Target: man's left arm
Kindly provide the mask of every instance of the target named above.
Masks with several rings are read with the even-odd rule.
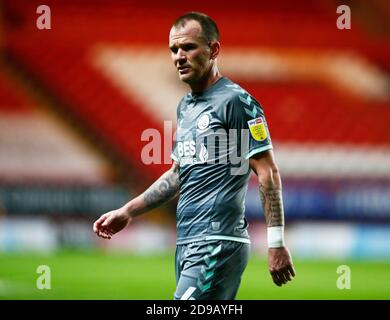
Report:
[[[250,158],[250,166],[257,176],[259,185],[260,196],[263,208],[267,227],[268,249],[268,254],[269,270],[275,284],[281,286],[291,280],[295,276],[295,272],[290,253],[284,242],[284,213],[282,195],[282,187],[280,174],[274,158],[272,149],[256,154]]]

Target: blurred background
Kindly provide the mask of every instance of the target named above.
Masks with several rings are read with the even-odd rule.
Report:
[[[51,30],[37,29],[37,7],[43,3],[33,0],[2,0],[0,4],[0,299],[172,299],[174,290],[175,202],[136,219],[127,229],[109,241],[99,240],[92,231],[92,224],[100,214],[119,207],[146,188],[171,165],[164,164],[164,150],[154,155],[161,164],[144,164],[140,154],[148,142],[140,139],[144,129],[155,128],[162,134],[162,142],[170,142],[172,133],[163,121],[175,121],[177,103],[187,89],[178,80],[168,51],[168,33],[175,18],[188,11],[201,11],[211,16],[220,28],[222,49],[219,61],[221,71],[248,91],[263,105],[283,180],[287,243],[292,252],[297,272],[296,280],[281,289],[273,285],[267,269],[265,226],[256,182],[253,176],[248,189],[246,208],[253,253],[238,295],[238,299],[390,299],[390,293],[390,19],[390,5],[386,0],[361,1],[254,1],[227,2],[198,0],[192,4],[183,1],[73,0],[44,1],[51,8]],[[350,31],[337,29],[337,6],[350,5],[352,19]],[[48,265],[51,271],[51,290],[38,290],[36,284],[39,265]],[[342,290],[337,287],[339,265],[349,266],[351,273],[351,288]]]

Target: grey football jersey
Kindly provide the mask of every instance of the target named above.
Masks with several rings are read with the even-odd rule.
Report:
[[[179,164],[180,193],[177,211],[177,244],[206,240],[228,240],[245,242],[249,243],[247,228],[248,224],[245,218],[245,199],[250,171],[249,164],[249,158],[255,154],[272,148],[271,140],[261,105],[247,92],[227,78],[222,77],[205,91],[199,94],[189,93],[180,101],[177,110],[177,127],[172,155],[172,159]]]

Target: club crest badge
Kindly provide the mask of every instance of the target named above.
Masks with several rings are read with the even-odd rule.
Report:
[[[264,141],[267,137],[267,130],[266,130],[264,121],[262,117],[261,117],[248,121],[248,125],[250,130],[251,136],[257,141]]]
[[[200,130],[204,130],[208,128],[210,124],[210,118],[208,114],[202,114],[198,119],[197,124],[197,128]]]

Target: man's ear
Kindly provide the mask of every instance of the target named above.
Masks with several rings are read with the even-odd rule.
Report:
[[[214,60],[218,57],[220,49],[220,43],[217,41],[213,41],[210,45],[210,57],[213,61]]]

